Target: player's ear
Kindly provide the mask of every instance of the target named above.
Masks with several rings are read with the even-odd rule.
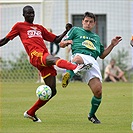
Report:
[[[24,11],[22,15],[25,16],[25,15]]]
[[[96,26],[96,21],[94,21],[94,22]]]

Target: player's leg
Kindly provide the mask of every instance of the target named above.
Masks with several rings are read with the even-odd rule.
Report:
[[[65,60],[58,58],[60,57],[55,57],[51,55],[47,55],[46,58],[44,55],[43,59],[43,63],[47,65],[48,66],[55,65],[61,68],[63,68],[71,71],[68,71],[65,73],[62,81],[64,81],[62,83],[62,87],[66,87],[68,83],[68,80],[73,77],[75,73],[78,73],[78,71],[86,67],[88,67],[88,66],[83,64],[79,65],[75,64],[77,63],[72,63]],[[46,59],[47,60],[44,60],[44,56]]]
[[[92,78],[89,82],[89,84],[88,84],[90,87],[94,95],[92,98],[91,103],[91,109],[88,116],[88,119],[92,122],[96,124],[100,123],[100,121],[96,118],[95,114],[97,110],[100,105],[102,97],[102,84],[100,80],[98,79],[100,78]]]
[[[58,57],[55,57],[51,55],[48,55],[46,58],[46,60],[43,60],[46,65],[48,66],[55,65],[61,68],[63,68],[69,70],[73,70],[75,74],[76,73],[77,73],[79,69],[83,68],[81,67],[85,65],[84,64],[80,65],[75,64],[77,63],[72,63],[66,60],[62,59]]]
[[[46,55],[48,56],[44,56],[42,60],[44,65],[45,64],[48,66],[55,65],[61,68],[68,69],[69,70],[73,70],[78,66],[76,64],[72,64],[72,63],[58,57],[55,57],[51,55]]]
[[[55,78],[56,74],[56,71],[53,66],[48,67],[40,65],[43,63],[39,62],[41,60],[38,60],[38,64],[37,67],[41,74],[44,80],[45,84],[49,86],[52,90],[52,95],[51,99],[56,93],[56,82]],[[49,100],[44,101],[39,99],[35,102],[35,103],[29,110],[24,113],[24,117],[26,118],[30,118],[31,119],[35,122],[40,122],[42,121],[38,118],[37,118],[35,114],[37,110],[46,104]]]
[[[75,74],[72,70],[65,70],[67,71],[63,74],[62,81],[62,87],[65,88],[66,88],[70,80],[71,79],[72,79]],[[84,63],[82,59],[83,58],[79,56],[75,56],[72,61],[74,65],[75,64],[83,64]]]
[[[86,69],[90,69],[92,67],[92,63],[89,63],[85,65],[83,60],[81,56],[80,55],[76,55],[72,60],[73,64],[82,64],[78,66],[80,67],[76,67],[78,68],[72,71],[73,70],[65,70],[67,71],[63,74],[62,81],[62,86],[63,88],[67,87],[67,86],[69,82],[73,77],[74,75],[79,73],[81,71]]]
[[[39,122],[41,122],[41,120],[38,118],[36,116],[35,114],[38,109],[39,109],[46,104],[49,100],[44,101],[39,99],[35,102],[35,103],[29,110],[24,113],[24,116],[28,118],[31,118],[34,122],[38,122],[38,120],[39,119]],[[49,76],[44,79],[45,84],[49,86],[52,90],[52,94],[51,98],[56,95],[56,80],[55,76]],[[36,118],[34,119],[35,116]]]
[[[87,71],[84,74],[82,78],[84,82],[85,81],[88,84],[93,94],[93,96],[91,102],[91,108],[88,115],[88,119],[92,122],[96,124],[100,123],[100,122],[97,118],[95,114],[96,114],[97,110],[98,109],[101,102],[102,96],[102,77],[101,72],[99,66],[99,65],[95,59],[93,57],[87,56],[85,60],[83,61],[92,62],[93,62],[93,64],[92,68]]]
[[[52,91],[52,95],[51,98],[56,95],[57,92],[56,87],[56,77],[54,76],[48,76],[48,77],[44,79],[45,84],[49,86],[50,87]]]

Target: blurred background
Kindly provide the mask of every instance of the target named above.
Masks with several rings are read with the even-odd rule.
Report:
[[[20,21],[24,21],[22,14],[22,10],[24,6],[29,5],[33,6],[35,13],[35,19],[34,23],[42,24],[45,28],[50,29],[57,35],[61,34],[65,29],[66,23],[71,23],[75,26],[82,26],[81,23],[84,12],[88,11],[92,12],[96,15],[96,19],[97,23],[93,31],[97,33],[100,37],[103,44],[105,48],[110,44],[112,38],[116,36],[122,36],[123,39],[118,46],[114,48],[111,54],[104,60],[98,59],[98,63],[99,63],[102,74],[106,66],[109,62],[111,58],[115,58],[117,63],[122,70],[126,72],[126,77],[131,83],[133,79],[133,48],[129,45],[133,31],[133,0],[90,0],[27,0],[0,0],[0,38],[5,37],[7,33],[11,30],[11,28],[15,23]],[[17,81],[32,81],[36,82],[38,78],[38,71],[28,62],[28,58],[23,46],[21,42],[19,37],[17,37],[12,41],[11,41],[5,46],[0,48],[0,79],[2,82]],[[71,53],[69,53],[67,48],[63,49],[61,47],[56,56],[69,60]],[[61,76],[64,70],[57,68],[58,74],[58,80],[61,80]],[[46,42],[47,48],[50,50],[49,42]],[[56,50],[56,46],[54,46],[54,50]]]

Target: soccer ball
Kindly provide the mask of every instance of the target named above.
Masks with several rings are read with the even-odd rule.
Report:
[[[45,101],[45,100],[49,100],[52,94],[51,88],[49,86],[45,85],[40,85],[36,90],[36,94],[39,99]]]

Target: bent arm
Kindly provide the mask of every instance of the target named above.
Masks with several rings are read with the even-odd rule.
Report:
[[[114,47],[115,46],[109,45],[104,51],[100,57],[102,59],[103,59],[111,52]]]
[[[7,42],[11,39],[9,39],[5,37],[6,38],[1,39],[0,42],[0,47],[6,44],[7,43],[9,43]]]
[[[71,40],[64,40],[66,41],[61,41],[60,43],[60,47],[62,48],[66,48],[65,47],[72,44],[74,42]]]
[[[65,35],[67,34],[68,30],[65,30],[61,35],[57,36],[56,37],[54,41],[54,43],[60,43],[60,42]]]
[[[116,36],[116,37],[112,39],[111,43],[104,51],[100,57],[102,59],[104,59],[112,50],[122,39],[120,36]]]

